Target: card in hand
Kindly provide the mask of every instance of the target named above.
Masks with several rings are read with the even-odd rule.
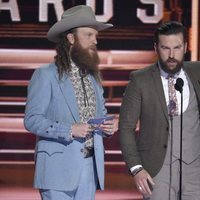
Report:
[[[86,123],[92,124],[99,125],[103,123],[105,121],[114,119],[115,116],[113,115],[109,116],[100,118],[95,118],[88,120],[88,122]]]

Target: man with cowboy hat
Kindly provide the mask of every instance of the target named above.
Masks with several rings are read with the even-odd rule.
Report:
[[[101,81],[100,72],[98,68],[99,60],[96,47],[97,43],[96,37],[99,31],[112,27],[112,24],[106,24],[96,21],[94,13],[90,7],[83,5],[78,5],[67,10],[62,14],[62,19],[53,25],[48,32],[47,36],[49,40],[56,43],[56,51],[55,62],[36,69],[30,81],[26,106],[24,124],[26,129],[37,136],[36,152],[35,157],[36,161],[34,187],[38,188],[43,200],[94,200],[96,189],[104,189],[104,149],[102,139],[105,136],[111,136],[118,130],[116,117],[106,120],[102,120],[101,123],[95,126],[88,123],[89,119],[93,119],[106,117],[107,112],[104,104],[103,91]]]

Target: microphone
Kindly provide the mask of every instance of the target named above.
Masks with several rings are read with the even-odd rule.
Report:
[[[175,89],[181,93],[182,93],[184,82],[182,78],[178,78],[176,81],[175,85]]]

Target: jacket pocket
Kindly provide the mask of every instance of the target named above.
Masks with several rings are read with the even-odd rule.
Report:
[[[37,145],[37,153],[42,153],[42,152],[46,153],[50,156],[52,156],[54,154],[59,153],[63,153],[64,151],[64,147],[66,147],[62,144],[53,142],[43,141],[39,141]]]

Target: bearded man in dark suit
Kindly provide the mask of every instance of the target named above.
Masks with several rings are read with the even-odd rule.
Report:
[[[184,200],[193,199],[199,199],[200,193],[200,124],[199,116],[200,104],[200,62],[185,62],[184,58],[187,48],[186,29],[181,23],[172,21],[163,23],[155,32],[155,39],[154,48],[159,60],[156,63],[146,68],[131,73],[131,79],[126,89],[120,112],[119,126],[120,134],[120,142],[124,159],[128,168],[132,174],[137,187],[144,199],[159,200],[177,199],[179,197]],[[181,81],[181,86],[183,101],[181,101],[181,92],[175,90],[174,85],[179,77]],[[183,113],[182,117],[183,121],[182,138],[181,136],[180,125],[181,121],[179,116]],[[136,125],[139,120],[139,133],[136,133]],[[173,83],[169,89],[169,81],[172,78]],[[181,187],[180,184],[180,174],[182,178]]]

